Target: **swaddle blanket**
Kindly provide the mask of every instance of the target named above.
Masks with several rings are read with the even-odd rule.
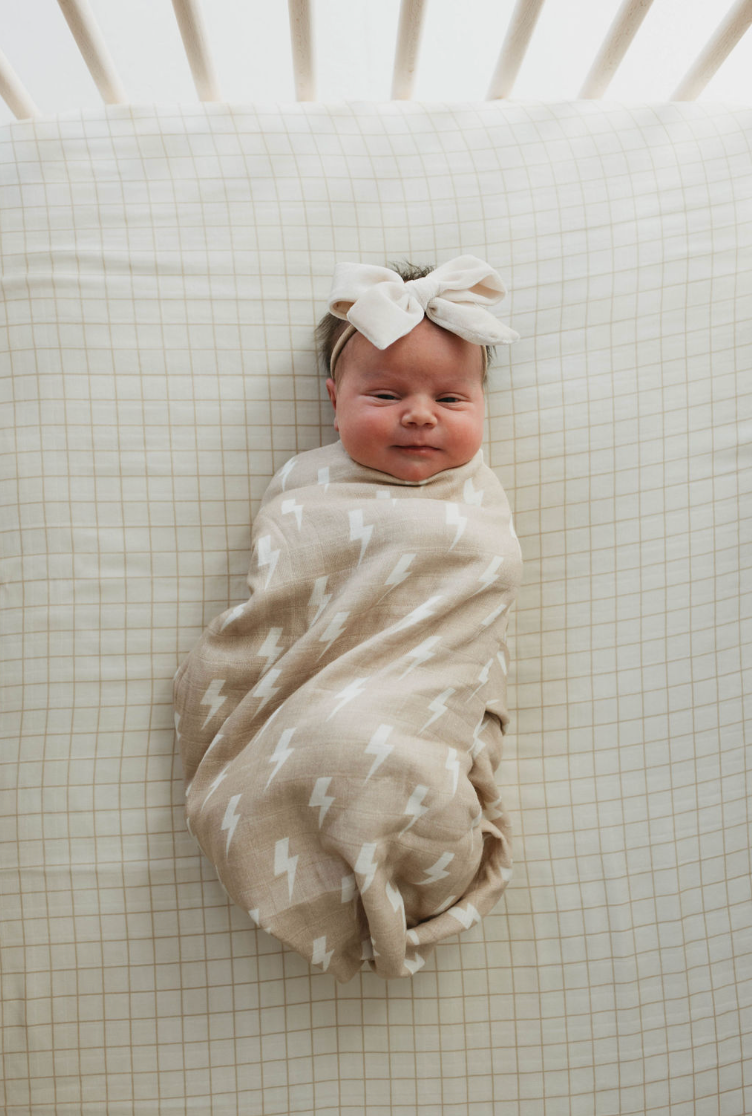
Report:
[[[418,482],[404,481],[355,463],[339,443],[293,457],[272,479],[253,526],[254,552],[248,577],[250,599],[215,618],[175,676],[176,729],[186,777],[188,825],[229,895],[261,927],[343,982],[367,963],[384,978],[415,974],[437,942],[475,924],[494,907],[512,872],[508,827],[495,777],[508,718],[505,706],[506,620],[521,577],[521,555],[504,490],[479,453],[468,463]]]

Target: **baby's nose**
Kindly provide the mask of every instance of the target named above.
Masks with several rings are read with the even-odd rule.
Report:
[[[435,425],[437,420],[434,412],[434,408],[429,400],[418,399],[410,399],[406,403],[402,416],[402,422],[407,425]]]

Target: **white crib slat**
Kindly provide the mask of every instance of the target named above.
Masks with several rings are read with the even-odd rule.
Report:
[[[41,115],[4,53],[0,50],[0,95],[17,118],[22,119],[35,118]]]
[[[204,102],[216,102],[222,100],[217,76],[209,48],[208,38],[199,0],[172,0],[173,5],[181,36],[199,99]]]
[[[624,0],[612,23],[578,95],[580,99],[595,99],[601,97],[607,88],[654,0]]]
[[[88,68],[105,102],[109,104],[124,103],[128,100],[124,88],[116,72],[113,61],[87,0],[58,0],[59,5]]]
[[[544,0],[518,0],[486,96],[488,100],[506,98],[511,91],[523,60],[543,5]]]
[[[392,82],[391,96],[393,100],[411,100],[414,84],[417,60],[425,10],[425,0],[402,0],[400,14]]]
[[[296,95],[298,101],[309,101],[315,99],[315,80],[313,58],[313,43],[310,0],[288,0],[290,28]]]
[[[735,6],[730,10],[692,66],[670,97],[670,101],[683,101],[694,100],[705,87],[749,27],[752,22],[752,0],[738,0]]]

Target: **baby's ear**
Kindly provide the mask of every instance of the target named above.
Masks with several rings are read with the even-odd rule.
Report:
[[[339,430],[336,414],[336,398],[337,390],[336,385],[333,379],[329,378],[326,382],[327,391],[335,413],[334,426],[335,430]]]

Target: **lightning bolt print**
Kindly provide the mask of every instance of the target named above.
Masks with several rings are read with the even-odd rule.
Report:
[[[433,715],[424,725],[420,731],[421,733],[443,715],[447,711],[447,707],[444,703],[455,691],[455,687],[447,687],[439,696],[429,703],[428,708],[432,711]]]
[[[422,869],[428,878],[422,881],[419,881],[419,885],[425,885],[437,882],[445,878],[450,874],[444,870],[454,857],[454,853],[446,851],[430,868]]]
[[[202,803],[201,810],[203,811],[206,803],[213,793],[228,775],[228,766],[220,772],[210,786],[210,788]]]
[[[228,834],[225,855],[229,853],[230,844],[241,815],[235,813],[235,809],[242,794],[237,794],[230,798],[221,826],[222,831],[228,831]]]
[[[289,742],[296,730],[294,727],[283,731],[272,755],[268,757],[268,762],[277,764],[270,774],[264,789],[266,790],[285,762],[293,753],[294,749],[288,747]]]
[[[311,596],[308,602],[308,608],[316,608],[316,612],[310,624],[311,628],[314,625],[323,611],[332,599],[332,593],[326,593],[326,589],[328,581],[328,576],[322,576],[315,580]]]
[[[361,541],[361,549],[359,559],[357,565],[360,565],[366,549],[370,541],[373,530],[373,525],[364,526],[363,521],[363,514],[362,510],[349,511],[350,533],[350,541]]]
[[[459,762],[457,758],[458,754],[456,748],[448,747],[448,752],[445,764],[445,768],[453,774],[453,794],[456,793],[459,776]]]
[[[410,651],[405,654],[402,658],[412,658],[413,660],[398,678],[397,680],[401,680],[417,666],[421,665],[433,657],[435,653],[431,648],[441,641],[441,637],[437,636],[433,636],[428,638]]]
[[[398,632],[414,625],[434,615],[436,604],[442,599],[442,595],[436,595],[431,597],[424,603],[413,610],[396,625],[390,630],[393,632]]]
[[[321,964],[325,972],[327,970],[335,949],[326,952],[326,935],[313,940],[313,950],[311,960],[311,964]]]
[[[267,535],[260,538],[257,545],[257,557],[259,569],[269,566],[269,571],[264,588],[268,587],[270,581],[276,568],[280,553],[280,549],[272,549],[271,542],[271,535]]]
[[[327,791],[333,777],[321,777],[316,780],[311,797],[308,803],[309,807],[320,807],[319,811],[318,828],[321,829],[322,823],[331,804],[335,801],[335,797],[327,795]]]
[[[332,711],[326,719],[329,720],[346,704],[362,693],[369,679],[369,677],[356,679],[341,691],[335,695],[335,699],[340,697],[340,702]]]
[[[505,601],[498,607],[481,621],[481,627],[486,627],[495,621],[509,606],[511,602],[509,601]]]
[[[264,641],[256,653],[257,657],[266,657],[266,663],[263,673],[267,671],[284,650],[284,646],[277,642],[284,629],[275,627],[269,630]]]
[[[421,955],[416,952],[413,958],[405,958],[403,964],[413,976],[418,970],[424,966],[425,960]]]
[[[472,903],[468,903],[467,908],[463,910],[460,906],[453,907],[451,911],[452,916],[456,918],[467,931],[475,922],[480,922],[480,917],[479,913]]]
[[[280,689],[273,684],[282,672],[278,669],[272,668],[267,671],[260,680],[252,692],[252,696],[259,696],[263,698],[257,710],[257,714],[267,703]]]
[[[478,684],[469,696],[467,700],[471,700],[475,695],[488,681],[490,670],[493,663],[493,659],[489,659],[487,663],[485,663],[478,676]]]
[[[365,749],[365,753],[375,755],[371,768],[365,780],[366,783],[393,750],[393,746],[386,743],[387,740],[393,729],[393,725],[381,724],[374,733]]]
[[[478,579],[482,583],[479,589],[476,590],[473,596],[481,592],[498,580],[500,575],[496,572],[504,560],[502,556],[495,556],[485,571]]]
[[[448,502],[446,506],[446,524],[457,528],[455,536],[449,548],[450,552],[452,550],[461,537],[467,524],[467,518],[460,514],[458,505],[455,503]]]
[[[324,492],[326,492],[330,483],[330,471],[328,466],[318,470],[317,477],[317,481],[318,485],[323,487]]]
[[[298,504],[294,498],[292,498],[282,502],[281,509],[281,515],[294,514],[296,519],[298,530],[300,531],[302,527],[302,514],[303,510],[302,505]]]
[[[293,457],[285,464],[280,472],[281,487],[283,491],[285,490],[286,482],[290,474],[297,463],[297,458]]]
[[[406,917],[403,897],[400,891],[389,882],[387,882],[385,888],[385,894],[392,907],[395,914],[400,913],[402,922],[403,932],[406,927]]]
[[[287,872],[288,882],[288,889],[289,899],[292,900],[292,896],[297,865],[299,857],[296,854],[293,858],[289,856],[289,838],[284,838],[279,840],[275,843],[274,858],[274,873],[275,877]]]
[[[349,610],[342,612],[338,612],[329,623],[326,629],[319,638],[319,642],[327,641],[325,646],[318,658],[320,659],[329,649],[332,643],[343,634],[346,629],[344,623],[349,615]]]
[[[246,601],[236,606],[231,610],[229,611],[220,627],[220,631],[224,631],[227,627],[242,615],[250,601]]]
[[[399,833],[400,838],[408,829],[410,829],[419,818],[428,811],[428,807],[421,805],[428,791],[428,787],[420,784],[415,786],[404,811],[404,815],[412,815],[410,820]]]
[[[209,722],[226,700],[227,695],[220,696],[220,692],[225,683],[225,679],[213,679],[200,701],[200,704],[204,706],[210,706],[209,712],[201,729],[206,727]]]
[[[482,506],[484,491],[482,488],[476,492],[473,486],[471,478],[467,478],[463,488],[463,499],[464,503],[470,506]]]
[[[354,867],[354,873],[366,876],[365,882],[360,891],[362,895],[367,891],[373,881],[379,864],[373,860],[377,847],[377,843],[368,843],[362,845],[361,849]]]
[[[474,760],[486,745],[486,742],[480,738],[480,734],[483,730],[485,726],[485,712],[477,724],[473,734],[473,742],[469,749],[469,754]]]

